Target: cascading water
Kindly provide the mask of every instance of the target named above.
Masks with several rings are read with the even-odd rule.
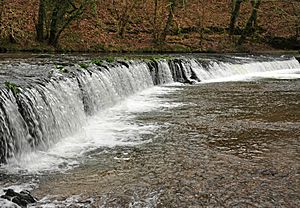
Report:
[[[139,91],[158,85],[175,81],[185,83],[208,82],[225,79],[229,80],[233,76],[242,76],[259,72],[278,71],[299,70],[300,66],[295,58],[281,58],[273,59],[265,57],[227,57],[226,61],[215,58],[176,57],[168,60],[134,61],[122,61],[111,64],[103,64],[99,66],[91,63],[87,69],[81,68],[78,64],[60,66],[63,70],[55,68],[55,64],[41,64],[31,65],[26,63],[12,64],[5,62],[1,63],[0,74],[0,102],[0,163],[5,163],[10,158],[17,158],[29,152],[36,150],[45,150],[63,138],[67,137],[80,130],[87,122],[89,117]]]
[[[258,74],[256,73],[272,72],[282,70],[287,73],[290,69],[291,71],[299,69],[299,63],[296,59],[280,60],[272,60],[274,61],[263,59],[258,61],[249,57],[248,59],[235,59],[227,62],[216,60],[190,59],[177,61],[173,67],[175,72],[175,76],[179,74],[181,78],[178,80],[184,80],[187,82],[192,82],[192,80],[199,82],[218,82],[227,80],[232,82],[233,77],[242,79],[248,76]]]
[[[66,137],[82,127],[86,121],[88,115],[92,115],[101,109],[104,109],[137,92],[153,86],[153,82],[147,64],[142,62],[129,62],[126,64],[117,64],[99,67],[95,65],[91,66],[86,70],[81,69],[77,66],[70,67],[66,66],[63,70],[71,72],[67,75],[56,71],[51,71],[52,77],[44,82],[37,82],[29,83],[25,86],[17,86],[13,83],[6,83],[7,87],[0,90],[1,108],[0,114],[1,118],[0,127],[1,132],[0,159],[1,162],[6,162],[8,158],[17,157],[34,149],[40,149],[44,150],[48,148],[60,138]],[[168,73],[166,63],[161,62],[156,76],[160,84],[172,81]],[[44,67],[40,66],[42,71]]]

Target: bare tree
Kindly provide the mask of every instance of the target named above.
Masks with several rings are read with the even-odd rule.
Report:
[[[242,32],[242,34],[238,42],[238,44],[242,44],[245,40],[247,36],[251,36],[255,31],[257,27],[257,16],[258,10],[261,4],[261,0],[251,0],[252,10],[251,14]]]
[[[291,13],[289,13],[285,12],[285,16],[286,14],[291,20],[292,18],[292,23],[291,27],[293,27],[292,31],[293,30],[295,31],[293,39],[298,40],[300,37],[300,0],[290,0],[287,2],[291,4],[292,9]]]
[[[4,9],[5,0],[0,0],[0,23],[1,25],[3,11]]]
[[[48,0],[40,0],[39,8],[38,19],[36,26],[37,40],[42,41],[48,41],[48,44],[57,47],[60,36],[65,29],[75,20],[80,18],[87,7],[95,2],[95,0],[66,0],[62,1],[56,0],[52,1]]]
[[[168,4],[169,11],[167,20],[164,28],[163,31],[160,36],[159,41],[160,43],[165,42],[166,38],[167,35],[170,30],[171,26],[173,22],[174,16],[174,11],[176,7],[177,1],[178,0],[169,0],[169,6]]]
[[[36,28],[37,40],[41,42],[43,41],[45,37],[44,30],[46,18],[46,0],[40,0],[39,4],[38,21],[36,25]]]
[[[232,35],[234,34],[235,29],[235,25],[237,21],[238,17],[240,13],[240,11],[241,3],[245,1],[246,0],[232,0],[231,5],[232,3],[231,19],[230,18],[229,30],[229,34]]]
[[[117,27],[117,32],[120,37],[123,37],[125,33],[126,28],[131,19],[132,16],[134,12],[137,8],[141,2],[141,0],[112,0],[111,6],[109,9],[113,17],[115,18]]]
[[[197,26],[198,26],[197,30],[200,36],[200,38],[199,43],[201,47],[202,47],[204,35],[204,29],[205,13],[205,0],[198,0],[199,7],[197,7],[197,11],[198,21]]]

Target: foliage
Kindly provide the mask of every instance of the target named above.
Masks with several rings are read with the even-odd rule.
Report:
[[[299,47],[300,23],[300,0],[261,1],[260,7],[255,8],[253,4],[259,0],[215,0],[211,1],[199,0],[114,0],[107,1],[101,0],[68,0],[64,1],[52,0],[28,0],[25,5],[23,0],[0,0],[0,51],[15,50],[26,50],[51,51],[56,50],[62,52],[74,51],[113,52],[139,52],[146,53],[183,51],[187,52],[190,48],[194,51],[207,51],[209,47],[216,51],[231,51],[240,50],[235,43],[243,43],[245,47],[264,47],[269,51],[269,38],[295,39],[295,48]],[[251,42],[256,44],[247,44]]]
[[[0,0],[0,38],[7,40],[10,43],[16,43],[23,38],[24,38],[25,34],[23,30],[22,29],[23,24],[24,26],[24,22],[22,18],[17,18],[22,15],[20,10],[15,10],[6,6],[6,1],[2,0]]]
[[[4,83],[6,88],[9,90],[11,90],[14,95],[16,95],[20,93],[20,90],[18,85],[14,83],[7,81]]]
[[[101,66],[103,62],[104,61],[97,59],[95,59],[91,61],[91,63],[97,65],[97,66]]]
[[[106,57],[105,61],[109,63],[115,62],[115,57],[111,56],[107,57]]]
[[[84,69],[87,69],[88,67],[88,65],[84,63],[80,63],[79,66]]]

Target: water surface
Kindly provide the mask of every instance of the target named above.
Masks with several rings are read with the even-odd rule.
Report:
[[[39,64],[31,64],[31,59],[14,64],[3,62],[0,82],[4,82],[8,76],[14,83],[28,85],[28,90],[34,90],[31,85],[49,82],[62,87],[63,92],[56,87],[49,88],[49,92],[56,92],[60,102],[54,102],[53,108],[70,110],[62,115],[69,119],[59,121],[65,127],[59,131],[65,131],[70,123],[75,127],[65,136],[49,138],[56,142],[50,142],[49,148],[24,152],[20,157],[10,158],[7,164],[0,167],[0,195],[4,187],[10,187],[18,191],[24,188],[32,191],[40,200],[34,207],[297,207],[300,203],[300,83],[300,70],[295,60],[282,60],[269,63],[270,57],[248,57],[214,56],[212,61],[190,60],[184,67],[195,66],[194,72],[202,82],[194,85],[173,83],[154,87],[146,63],[132,64],[132,73],[127,73],[127,67],[120,65],[104,71],[102,76],[91,77],[88,71],[83,71],[84,79],[90,88],[91,107],[87,116],[80,97],[79,88],[74,81],[72,74],[64,75],[53,65],[72,61],[62,58],[49,63],[42,59],[38,59]],[[142,87],[135,88],[133,76],[141,66],[147,77],[143,76],[147,82],[139,80]],[[167,82],[171,82],[171,72],[160,74]],[[72,116],[73,110],[64,106],[76,107],[81,114]],[[124,81],[122,74],[125,70],[128,76],[132,82]],[[107,92],[111,83],[118,86],[115,91]],[[94,75],[101,74],[96,66],[91,65]],[[76,64],[68,67],[74,72],[81,68]],[[114,72],[121,72],[114,76],[120,79],[109,79]],[[166,61],[161,61],[161,66],[168,70]],[[203,63],[210,66],[209,70],[200,67]],[[50,80],[49,73],[56,76]],[[56,82],[56,80],[68,80],[64,82]],[[263,61],[267,62],[255,62],[255,59]],[[47,117],[43,121],[46,127]],[[100,91],[100,86],[107,86]],[[234,62],[219,62],[229,60]]]
[[[177,104],[171,108],[166,105],[147,112],[132,112],[134,124],[144,126],[157,126],[151,134],[136,134],[142,140],[151,139],[151,142],[133,146],[119,146],[112,148],[101,148],[89,153],[86,161],[78,167],[64,174],[52,174],[48,177],[43,177],[39,187],[34,193],[41,197],[48,195],[59,201],[63,201],[71,196],[81,195],[79,202],[89,204],[93,207],[220,207],[297,207],[300,203],[299,185],[300,155],[300,80],[282,80],[269,79],[249,82],[236,82],[203,84],[191,86],[164,86],[169,92],[159,98],[166,104]]]

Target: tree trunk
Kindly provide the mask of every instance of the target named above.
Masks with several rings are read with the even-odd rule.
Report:
[[[124,10],[119,18],[118,25],[118,34],[120,37],[124,37],[125,29],[129,20],[130,16],[130,13],[134,6],[133,5],[131,9],[130,7],[129,9],[130,5],[129,6],[127,1]]]
[[[238,42],[239,45],[243,43],[245,41],[246,37],[251,35],[255,32],[257,25],[257,14],[259,7],[261,3],[261,0],[252,0],[252,2],[251,2],[253,7],[251,15],[248,20],[244,29],[243,30],[242,34]]]
[[[38,19],[38,23],[36,25],[37,40],[40,42],[42,42],[44,39],[44,27],[46,15],[45,10],[45,2],[44,0],[40,0],[39,8]]]
[[[56,47],[58,43],[57,33],[58,29],[57,26],[58,28],[58,16],[59,10],[58,5],[56,5],[52,13],[50,27],[50,34],[49,39],[48,41],[49,45],[55,46]]]
[[[120,37],[124,37],[125,32],[128,24],[131,19],[132,14],[135,9],[137,6],[139,0],[132,0],[130,1],[125,1],[126,5],[122,6],[125,8],[123,8],[124,10],[119,18],[118,25],[118,34]]]
[[[240,12],[241,2],[242,4],[243,0],[234,0],[232,1],[233,7],[231,14],[231,17],[229,27],[229,34],[232,35],[234,34],[235,26],[236,23]]]
[[[153,36],[154,42],[157,42],[158,40],[158,36],[159,32],[157,23],[158,9],[158,0],[154,0],[154,13],[153,28]]]
[[[3,14],[3,9],[5,2],[5,0],[0,0],[0,20],[1,22],[2,12]]]
[[[124,37],[125,29],[127,25],[129,18],[127,15],[122,16],[124,17],[120,17],[122,18],[119,23],[118,35],[121,37]]]
[[[5,0],[0,0],[0,27],[2,23],[2,16],[4,8]]]
[[[294,1],[292,2],[291,2],[293,9],[293,15],[295,18],[295,34],[294,38],[297,42],[299,40],[300,36],[300,1]]]
[[[169,8],[169,13],[167,21],[164,29],[160,37],[160,43],[161,43],[165,42],[166,38],[167,35],[171,27],[173,20],[174,10],[176,6],[176,0],[170,0],[169,3],[170,3]]]
[[[202,49],[204,34],[204,30],[205,14],[205,0],[199,0],[200,5],[201,9],[201,11],[198,10],[198,30],[200,37],[199,44]]]

